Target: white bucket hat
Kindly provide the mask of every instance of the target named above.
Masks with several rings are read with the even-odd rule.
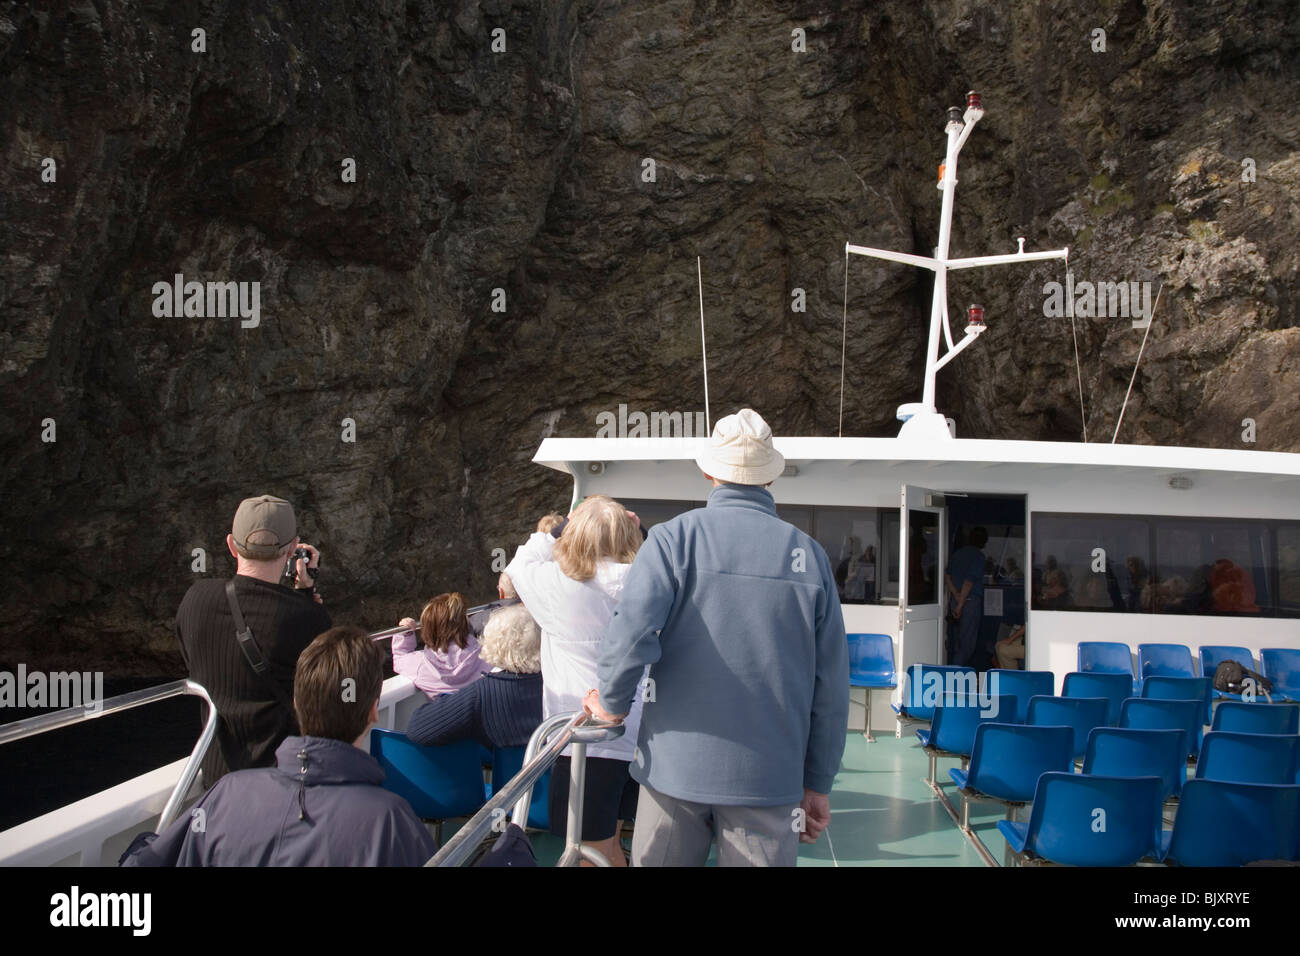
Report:
[[[723,482],[747,485],[764,485],[781,475],[785,467],[785,459],[774,447],[770,428],[759,414],[746,407],[737,413],[720,419],[715,425],[707,450],[696,458],[697,465],[707,474]]]

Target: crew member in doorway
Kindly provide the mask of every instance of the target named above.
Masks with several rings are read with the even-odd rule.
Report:
[[[945,583],[951,602],[951,615],[955,623],[955,635],[950,637],[951,658],[949,663],[960,666],[968,666],[976,649],[983,609],[985,557],[982,550],[988,539],[987,530],[981,526],[974,528],[970,534],[969,543],[955,552],[949,562]]]

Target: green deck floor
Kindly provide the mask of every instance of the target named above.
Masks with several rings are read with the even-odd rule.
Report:
[[[906,730],[903,739],[894,738],[892,727],[876,734],[876,743],[868,743],[859,731],[848,732],[843,760],[831,797],[832,823],[816,844],[800,846],[799,866],[954,866],[984,866],[981,859],[925,784],[927,760],[912,730]],[[972,805],[972,821],[995,859],[1002,861],[1005,842],[993,824],[1004,816],[1000,804],[976,803]],[[547,833],[530,834],[540,866],[553,866],[560,856],[564,841]],[[960,801],[947,770],[960,764],[957,760],[940,760],[936,774],[959,813]]]

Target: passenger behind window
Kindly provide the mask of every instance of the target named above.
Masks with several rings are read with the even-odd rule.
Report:
[[[459,691],[481,677],[488,667],[479,656],[479,644],[470,632],[464,598],[459,592],[439,594],[424,607],[419,624],[413,618],[404,618],[398,624],[412,628],[392,638],[392,654],[395,673],[408,678],[430,698]],[[423,648],[416,649],[415,629],[417,625]]]
[[[417,744],[435,746],[471,738],[488,748],[525,746],[542,719],[541,630],[524,605],[514,604],[494,611],[485,628],[480,648],[481,659],[492,669],[460,692],[440,696],[422,705],[410,719],[406,733]]]
[[[1042,585],[1039,596],[1043,609],[1061,610],[1070,608],[1072,604],[1068,574],[1060,568],[1054,555],[1048,555],[1042,577]]]
[[[1142,594],[1150,581],[1150,576],[1145,563],[1140,556],[1132,555],[1126,559],[1126,569],[1128,573],[1130,584],[1129,590],[1125,598],[1125,603],[1127,611],[1137,611],[1142,610]]]
[[[1245,569],[1227,559],[1218,559],[1209,573],[1208,579],[1213,611],[1217,613],[1259,613],[1260,609],[1256,601],[1256,590],[1251,574]]]
[[[1022,624],[1017,624],[1007,636],[997,641],[995,648],[998,667],[1004,669],[1023,669],[1026,655],[1025,642],[1026,627]],[[1004,623],[1003,627],[1009,626]]]

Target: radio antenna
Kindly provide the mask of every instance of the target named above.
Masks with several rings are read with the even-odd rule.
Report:
[[[707,371],[707,352],[705,342],[705,333],[701,259],[697,255],[697,276],[699,292],[702,356],[704,379],[706,423],[706,432],[711,435],[711,422],[709,410]]]

